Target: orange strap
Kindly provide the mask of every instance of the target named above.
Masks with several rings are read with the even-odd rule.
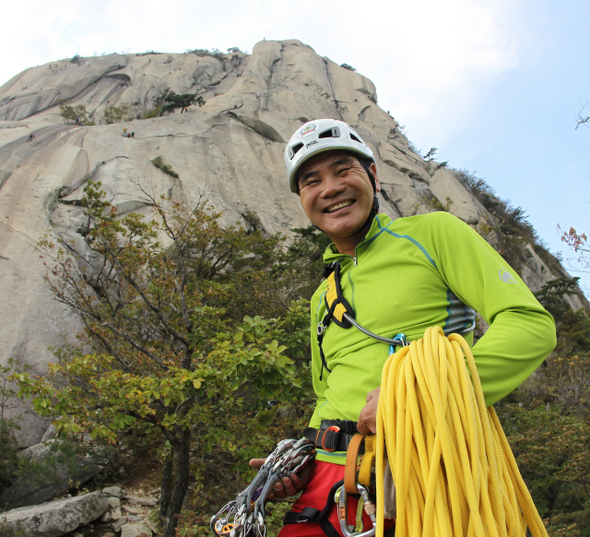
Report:
[[[365,438],[365,436],[360,434],[355,434],[351,440],[348,447],[346,460],[344,480],[344,486],[347,494],[358,494],[357,483],[357,465],[360,446]]]

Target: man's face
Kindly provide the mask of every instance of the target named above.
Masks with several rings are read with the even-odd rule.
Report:
[[[364,231],[363,227],[371,211],[374,197],[373,189],[368,174],[354,155],[345,151],[335,150],[318,154],[303,164],[298,172],[301,205],[311,222],[325,232],[335,244],[340,253],[348,253],[354,256],[354,246],[362,238]],[[377,192],[381,190],[376,175],[376,169],[373,163],[370,168],[375,177]]]

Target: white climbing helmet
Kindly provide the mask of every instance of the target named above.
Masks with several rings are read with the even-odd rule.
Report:
[[[298,193],[297,174],[298,170],[303,163],[313,156],[324,151],[340,149],[350,151],[375,162],[373,154],[371,150],[354,129],[342,121],[331,119],[318,119],[306,123],[293,134],[286,147],[284,156],[289,180],[290,188],[293,193]]]

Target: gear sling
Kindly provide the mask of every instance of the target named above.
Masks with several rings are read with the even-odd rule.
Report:
[[[359,536],[367,537],[375,533],[375,507],[369,492],[371,481],[371,469],[374,458],[373,448],[363,459],[359,476],[359,483],[356,478],[357,455],[364,452],[363,441],[366,437],[357,433],[356,423],[346,420],[324,420],[319,430],[312,428],[305,429],[304,436],[315,443],[316,447],[329,451],[348,451],[346,466],[346,477],[333,485],[329,493],[325,507],[321,510],[306,506],[301,512],[290,512],[285,515],[284,524],[318,523],[328,537],[339,537],[338,533],[328,518],[329,511],[338,501],[338,516],[343,534],[348,537]],[[340,262],[333,262],[323,271],[327,281],[327,289],[324,298],[327,312],[317,326],[317,338],[322,365],[320,380],[322,379],[324,369],[330,372],[322,346],[325,331],[332,321],[337,325],[345,329],[354,326],[367,335],[390,345],[390,355],[398,347],[406,345],[405,334],[398,334],[392,339],[379,336],[368,330],[357,322],[355,312],[342,293],[340,282]],[[355,532],[354,527],[347,524],[346,495],[361,496],[363,506],[373,523],[373,528],[363,532]],[[391,528],[391,536],[395,528]]]
[[[332,321],[339,326],[343,328],[348,328],[354,326],[362,332],[371,337],[390,345],[390,354],[394,353],[395,347],[405,346],[407,343],[404,334],[400,333],[390,339],[378,335],[370,331],[358,323],[355,318],[356,316],[354,310],[343,296],[340,283],[340,264],[336,261],[326,267],[324,274],[327,280],[327,288],[324,299],[326,305],[327,313],[318,324],[317,329],[317,337],[322,365],[322,369],[320,375],[320,380],[322,380],[323,370],[331,371],[328,367],[322,345],[325,331]]]

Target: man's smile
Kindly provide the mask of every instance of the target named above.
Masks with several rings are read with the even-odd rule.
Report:
[[[329,213],[331,213],[337,210],[350,206],[356,201],[352,199],[348,199],[331,206],[324,209],[324,212]]]

